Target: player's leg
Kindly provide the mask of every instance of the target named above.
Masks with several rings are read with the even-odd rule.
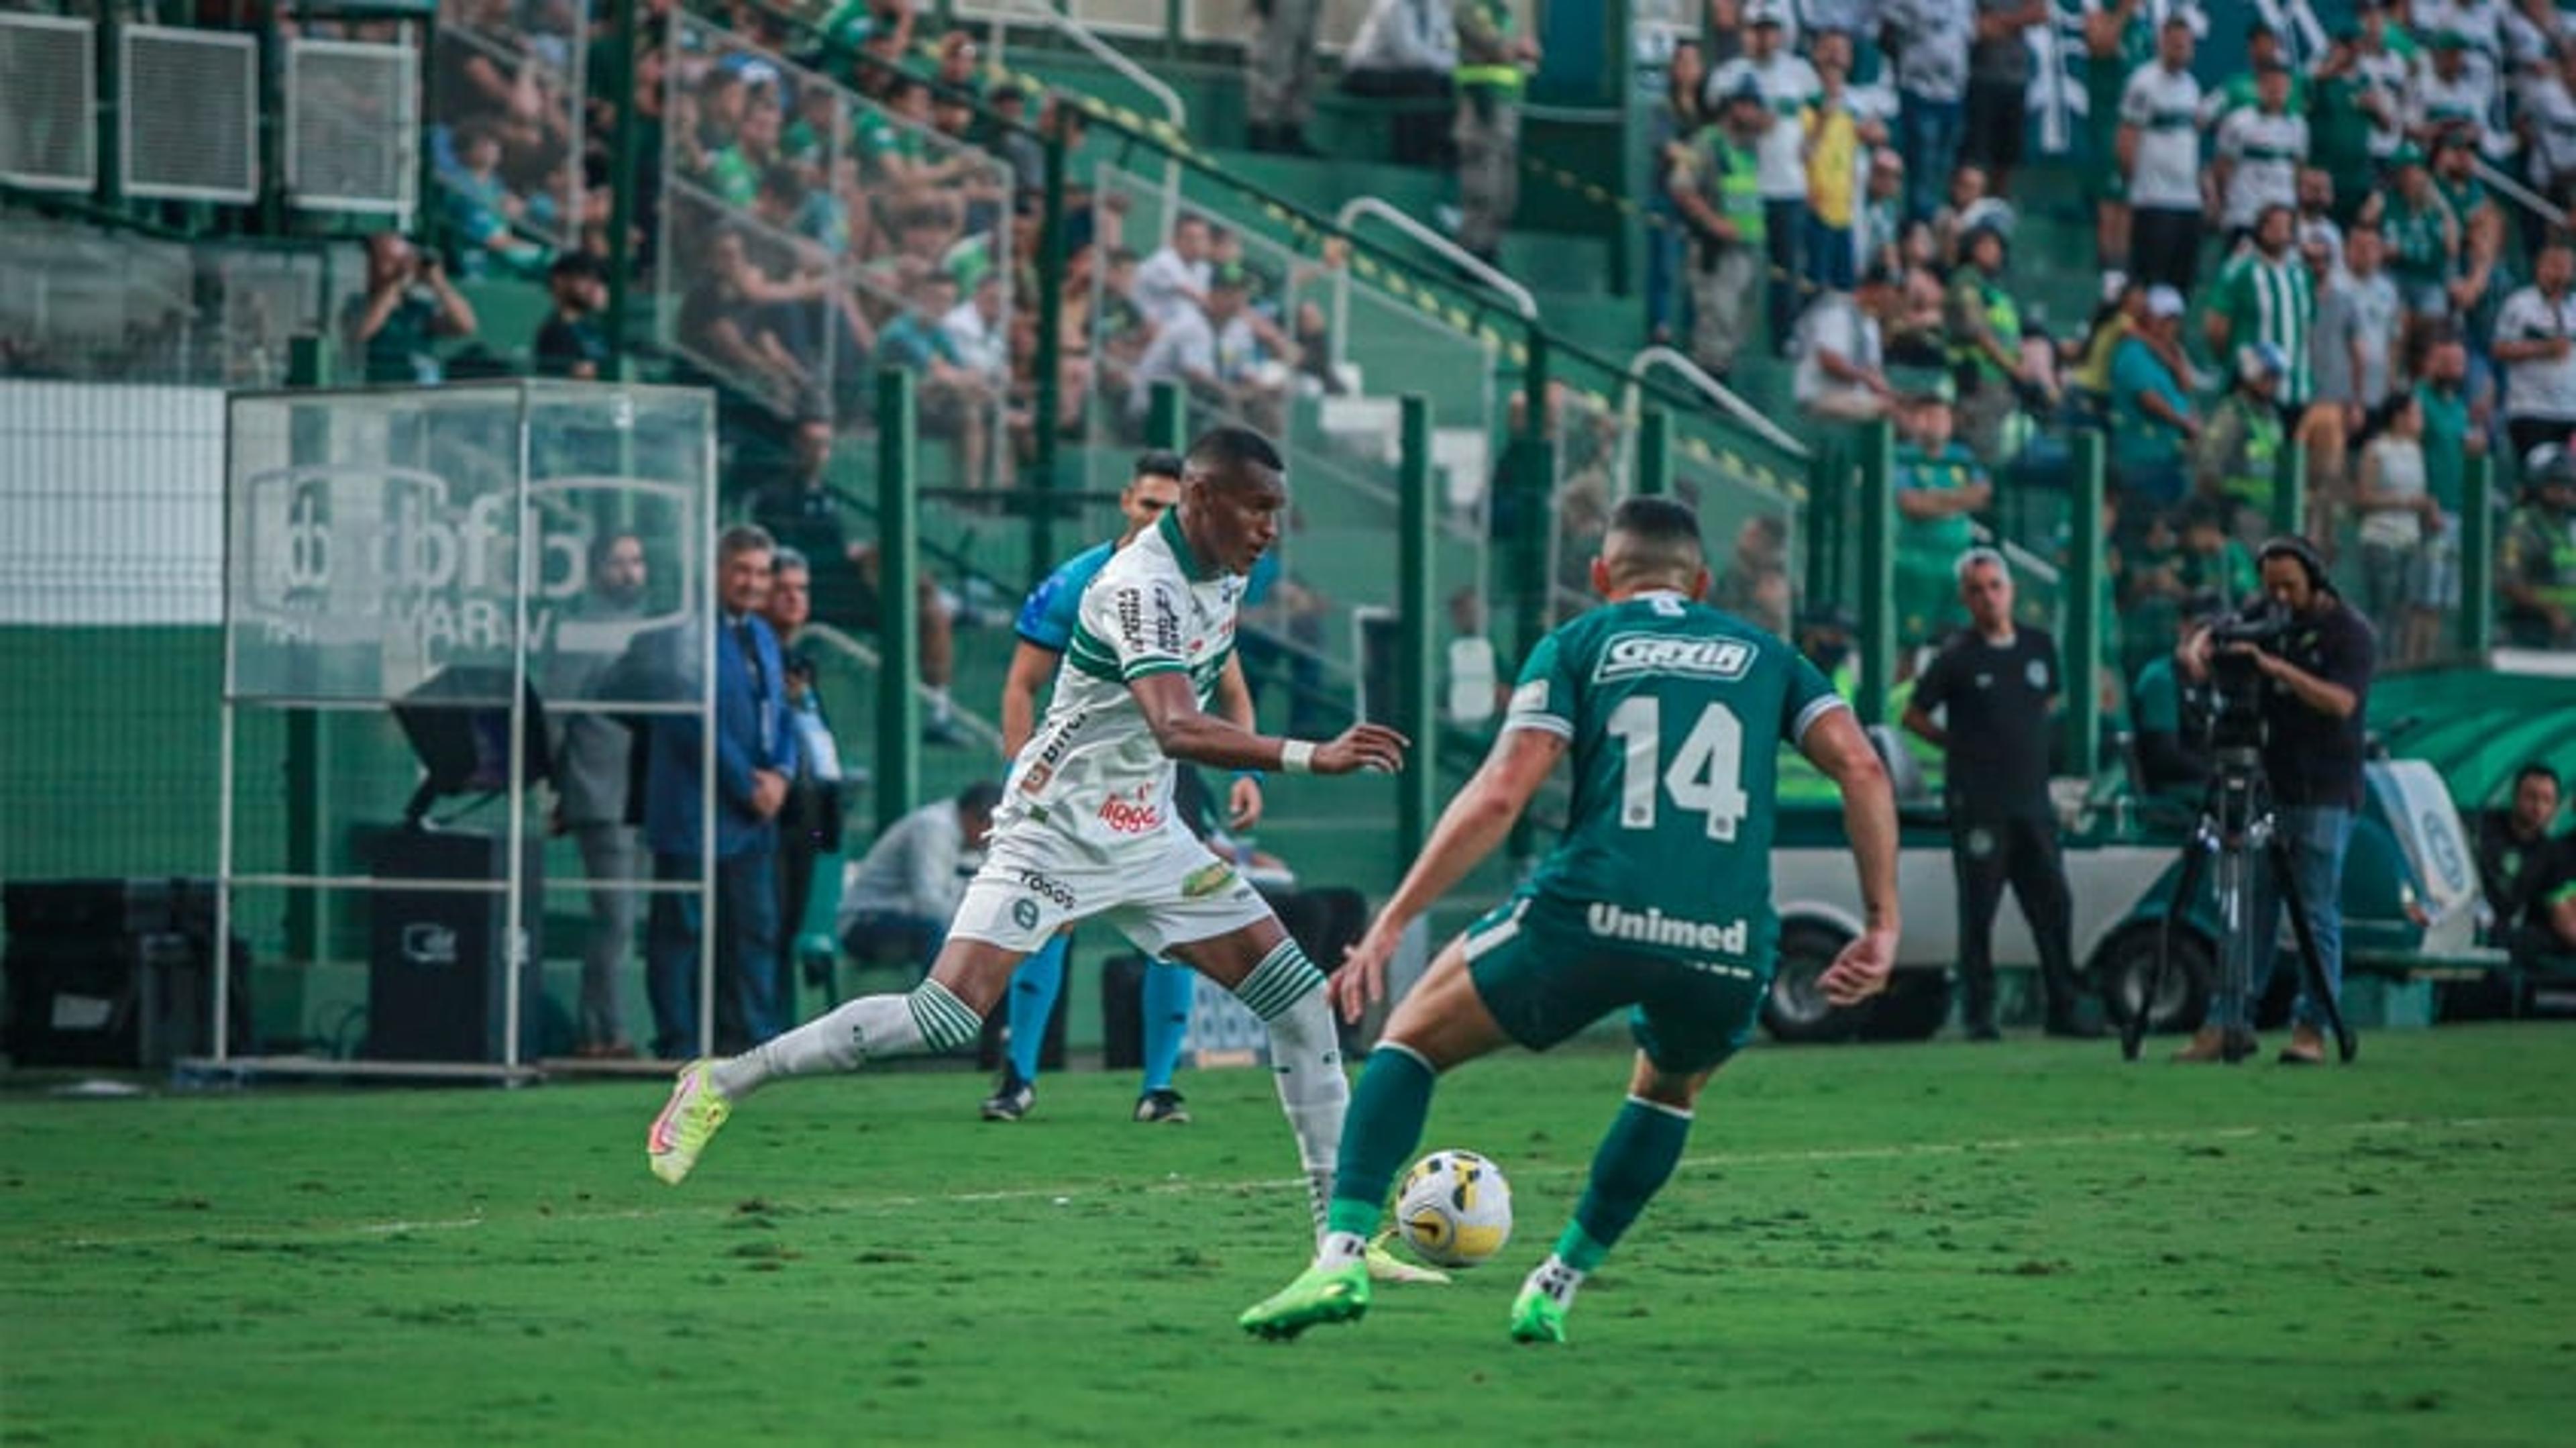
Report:
[[[1990,1041],[2000,1039],[1995,1020],[1996,985],[1991,945],[1993,923],[2005,885],[2002,833],[1997,825],[1953,820],[1952,856],[1957,890],[1958,970],[1962,999],[1961,1013],[1964,1032],[1972,1040]]]
[[[682,1070],[671,1097],[648,1132],[648,1162],[657,1176],[674,1184],[684,1178],[738,1100],[779,1078],[854,1070],[873,1060],[955,1049],[975,1039],[1020,962],[1053,934],[1070,907],[1044,908],[1024,887],[1024,877],[1038,875],[1025,857],[996,849],[969,887],[931,971],[912,991],[859,997],[737,1056],[693,1062]]]
[[[1031,1108],[1046,1031],[1061,994],[1067,972],[1070,936],[1060,932],[1020,965],[1012,979],[1008,997],[1008,1058],[1005,1078],[981,1107],[983,1119],[998,1121],[1020,1120]]]
[[[1697,1098],[1709,1079],[1749,1039],[1767,983],[1757,972],[1721,964],[1659,966],[1664,982],[1632,1013],[1632,1031],[1639,1045],[1626,1100],[1597,1149],[1584,1193],[1550,1255],[1527,1277],[1512,1309],[1510,1333],[1518,1342],[1551,1343],[1565,1340],[1565,1319],[1583,1279],[1601,1263],[1671,1176],[1686,1146]]]
[[[1188,968],[1157,960],[1147,965],[1142,990],[1141,1015],[1144,1071],[1136,1120],[1170,1124],[1185,1124],[1190,1119],[1172,1080],[1187,1033],[1195,989],[1195,974]]]
[[[1357,1319],[1369,1302],[1366,1254],[1395,1174],[1418,1146],[1436,1075],[1512,1040],[1542,1050],[1599,1016],[1621,980],[1581,970],[1588,963],[1575,948],[1556,952],[1576,969],[1552,969],[1524,924],[1536,901],[1524,897],[1491,913],[1437,956],[1422,980],[1398,1004],[1359,1082],[1342,1135],[1322,1242],[1315,1263],[1287,1287],[1243,1313],[1238,1324],[1263,1337],[1292,1337],[1309,1326]]]

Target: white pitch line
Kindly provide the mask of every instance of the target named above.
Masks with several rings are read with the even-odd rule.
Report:
[[[1802,1166],[2059,1149],[2240,1140],[2275,1132],[2403,1132],[2576,1124],[2576,1116],[2547,1115],[2516,1117],[2410,1118],[2302,1125],[2280,1123],[2079,1133],[1858,1147],[1767,1151],[1685,1157],[1678,1165],[1684,1170]],[[101,1250],[150,1245],[298,1243],[470,1230],[494,1223],[495,1217],[479,1214],[453,1218],[356,1223],[269,1232],[165,1232],[63,1239],[53,1245],[70,1250]],[[789,1215],[854,1213],[934,1206],[1044,1200],[1066,1203],[1105,1190],[1100,1182],[1066,1186],[935,1194],[848,1197],[788,1204]],[[743,1216],[738,1203],[527,1215],[507,1219],[526,1225],[581,1225]],[[1304,1186],[1303,1178],[1168,1181],[1121,1189],[1163,1194],[1281,1190]],[[1525,1178],[1557,1177],[1589,1171],[1589,1162],[1565,1162],[1512,1173]]]

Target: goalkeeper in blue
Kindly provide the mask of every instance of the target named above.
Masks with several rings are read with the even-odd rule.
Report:
[[[1140,457],[1118,501],[1125,527],[1119,538],[1081,552],[1058,567],[1027,597],[1016,621],[1017,645],[1002,692],[1001,727],[1004,756],[1015,758],[1035,730],[1039,698],[1053,680],[1077,630],[1082,594],[1113,555],[1180,502],[1183,460],[1170,452],[1152,451]],[[1044,1033],[1064,986],[1071,935],[1061,932],[1020,966],[1007,997],[1008,1057],[1004,1077],[980,1110],[988,1121],[1019,1121],[1033,1109]],[[1192,971],[1159,959],[1147,967],[1140,1006],[1144,1076],[1133,1119],[1142,1123],[1186,1124],[1190,1116],[1172,1081],[1186,1033],[1194,987]],[[1252,700],[1237,658],[1229,654],[1214,691],[1214,712],[1246,729],[1253,727]],[[1263,798],[1256,774],[1236,775],[1229,803],[1229,827],[1248,830],[1259,820]]]
[[[1509,1331],[1519,1342],[1562,1343],[1575,1294],[1677,1167],[1703,1086],[1749,1037],[1773,970],[1777,930],[1769,877],[1779,743],[1794,745],[1840,785],[1844,826],[1859,868],[1865,927],[1820,978],[1828,999],[1851,1005],[1882,989],[1898,949],[1897,826],[1888,778],[1851,711],[1810,663],[1765,630],[1698,603],[1710,583],[1695,515],[1669,499],[1631,498],[1616,509],[1591,575],[1606,602],[1551,633],[1528,659],[1490,757],[1446,811],[1401,886],[1331,981],[1335,1002],[1350,1020],[1383,995],[1386,964],[1404,930],[1501,842],[1563,755],[1573,754],[1573,802],[1565,835],[1525,887],[1445,948],[1395,1011],[1356,1088],[1345,1119],[1320,1253],[1306,1273],[1238,1319],[1247,1331],[1274,1339],[1364,1315],[1372,1292],[1364,1258],[1395,1173],[1415,1154],[1438,1074],[1509,1044],[1546,1050],[1615,1009],[1626,1009],[1638,1049],[1624,1105],[1598,1148],[1574,1218],[1516,1296]]]

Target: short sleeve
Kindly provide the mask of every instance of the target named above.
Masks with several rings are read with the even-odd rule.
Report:
[[[1098,579],[1083,595],[1072,650],[1089,672],[1128,682],[1157,673],[1186,671],[1180,624],[1182,603],[1176,585],[1168,579],[1130,576]]]
[[[2217,139],[2217,149],[2220,155],[2231,160],[2240,159],[2243,153],[2249,112],[2236,111],[2228,114],[2220,124]]]
[[[1805,733],[1825,715],[1848,706],[1823,672],[1802,654],[1791,651],[1789,655],[1789,677],[1784,691],[1781,719],[1781,737],[1793,746],[1802,745]]]
[[[1018,637],[1038,647],[1060,654],[1069,646],[1078,610],[1078,595],[1070,599],[1064,573],[1052,574],[1028,595],[1015,621],[1015,631]]]
[[[1940,708],[1947,700],[1953,668],[1953,652],[1946,648],[1938,653],[1916,678],[1911,702],[1928,713]]]
[[[2371,681],[2376,640],[2369,625],[2347,607],[2346,626],[2326,630],[2320,660],[2322,677],[2329,683],[2351,690],[2358,696],[2365,694]]]
[[[2133,72],[2122,93],[2119,115],[2122,123],[2144,127],[2152,119],[2153,103],[2148,94],[2147,70],[2143,68]]]
[[[1537,729],[1570,739],[1573,735],[1577,682],[1558,635],[1553,633],[1542,639],[1525,664],[1506,710],[1503,729]]]

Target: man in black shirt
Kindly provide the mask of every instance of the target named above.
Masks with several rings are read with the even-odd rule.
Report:
[[[2569,849],[2566,841],[2550,834],[2562,804],[2561,782],[2552,767],[2534,760],[2516,772],[2510,809],[2486,813],[2481,820],[2476,854],[2485,896],[2494,916],[2488,942],[2512,948],[2522,939],[2527,928],[2547,928],[2545,895],[2562,870]]]
[[[2071,952],[2071,900],[2048,793],[2049,729],[2060,683],[2056,646],[2046,632],[2014,626],[2013,585],[2006,559],[1990,548],[1971,548],[1954,568],[1972,625],[1953,636],[1918,679],[1903,724],[1946,752],[1945,795],[1958,893],[1959,968],[1965,1029],[1972,1040],[1996,1040],[1991,926],[2007,883],[2031,928],[2039,957],[2049,1035],[2098,1036],[2102,1028],[2082,1006]]]
[[[567,252],[556,260],[548,275],[553,308],[534,338],[534,357],[539,375],[586,380],[602,380],[609,352],[607,335],[598,318],[606,304],[607,274],[599,260],[584,252]]]
[[[2258,554],[2262,595],[2245,609],[2249,621],[2271,611],[2287,612],[2290,627],[2272,647],[2226,646],[2252,660],[2264,679],[2261,707],[2265,736],[2261,754],[2279,838],[2288,844],[2293,878],[2308,914],[2322,975],[2339,1001],[2342,957],[2340,897],[2344,859],[2363,797],[2364,715],[2376,649],[2371,625],[2337,595],[2315,550],[2301,538],[2286,535],[2265,543]],[[2265,856],[2257,854],[2250,923],[2257,954],[2245,998],[2219,997],[2208,1020],[2175,1060],[2191,1062],[2222,1060],[2226,1035],[2251,1032],[2246,1012],[2263,997],[2275,965],[2281,901]],[[2320,1064],[2324,1059],[2324,1008],[2303,987],[2293,1013],[2293,1040],[2280,1056],[2283,1064]],[[2189,678],[2208,678],[2213,640],[2207,629],[2197,632],[2178,656]]]

